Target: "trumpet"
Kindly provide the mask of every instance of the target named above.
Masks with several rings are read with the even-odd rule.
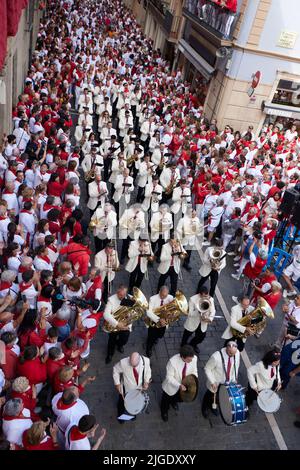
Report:
[[[187,257],[187,253],[183,250],[183,247],[181,242],[179,239],[175,239],[173,242],[175,243],[171,243],[172,247],[172,255],[175,256],[179,256],[180,259],[183,260]]]
[[[133,155],[129,157],[126,160],[127,165],[128,167],[132,165],[134,162],[138,161],[139,157],[137,155]]]
[[[148,257],[147,258],[148,262],[152,262],[155,260],[155,256],[151,255],[151,250],[150,243],[148,242],[142,242],[140,245],[140,256]]]
[[[93,230],[93,229],[97,228],[99,231],[103,232],[107,231],[108,225],[106,216],[103,216],[99,218],[95,217],[96,218],[92,217],[91,222],[90,220],[89,228]]]
[[[120,271],[122,269],[118,266],[116,252],[112,253],[112,254],[107,256],[107,264],[105,268],[106,272],[107,272],[108,284],[108,291],[109,295],[111,292],[112,280],[112,273]]]

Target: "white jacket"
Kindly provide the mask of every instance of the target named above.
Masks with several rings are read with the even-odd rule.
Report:
[[[130,390],[142,389],[143,384],[143,374],[144,376],[144,383],[149,383],[151,379],[151,374],[150,359],[142,355],[143,359],[141,358],[138,365],[136,369],[138,373],[138,383],[137,383],[133,372],[133,368],[130,363],[130,358],[128,357],[120,360],[113,368],[113,379],[115,385],[120,385],[122,376],[122,382],[123,382],[126,394]]]
[[[191,218],[191,217],[186,215],[180,219],[177,225],[176,230],[176,237],[179,238],[184,246],[189,245],[193,247],[197,247],[197,241],[203,229],[203,228],[198,217]]]
[[[138,168],[138,175],[137,184],[138,186],[143,188],[145,187],[149,177],[150,177],[152,171],[148,170],[147,163],[145,162],[137,162],[135,163],[139,163]]]
[[[125,178],[122,174],[116,177],[115,187],[115,191],[113,197],[114,202],[119,202],[122,196],[123,195],[124,195],[126,204],[129,204],[131,195],[130,193],[134,191],[133,178],[129,176]],[[125,183],[131,185],[129,186],[123,186]]]
[[[203,263],[199,270],[199,274],[204,277],[204,276],[208,276],[212,270],[211,263],[211,256],[210,256],[215,248],[213,247],[209,247],[205,250],[204,254]],[[226,264],[226,257],[224,257],[220,262],[219,268],[217,270],[219,274],[225,268]],[[226,254],[225,250],[222,250],[222,254],[221,257]]]
[[[178,391],[182,382],[182,374],[185,364],[185,363],[180,356],[180,354],[177,354],[170,358],[167,364],[166,369],[166,377],[162,384],[162,388],[164,392],[171,396],[175,395]],[[197,362],[197,356],[194,356],[191,362],[187,364],[186,372],[186,376],[192,374],[198,377]]]
[[[150,320],[156,323],[160,320],[160,317],[154,313],[155,309],[163,305],[166,305],[170,303],[174,298],[173,296],[169,294],[165,299],[161,299],[160,295],[158,294],[154,294],[156,295],[151,296],[149,300],[149,305],[148,309],[146,313]],[[161,304],[163,301],[162,305]]]
[[[116,182],[118,176],[121,175],[122,177],[122,174],[125,168],[127,168],[127,164],[125,159],[122,160],[118,158],[114,159],[113,158],[111,169],[112,170],[111,175],[109,179],[109,183],[110,182],[114,185]]]
[[[171,182],[172,173],[172,170],[169,168],[164,168],[160,176],[160,183],[162,186],[164,191],[170,184]],[[180,179],[180,172],[178,168],[176,168],[174,174],[174,181],[176,181],[176,184]]]
[[[224,368],[220,351],[215,351],[209,359],[204,368],[204,371],[207,378],[206,386],[212,393],[213,391],[211,384],[224,384],[226,381],[226,374]],[[230,370],[230,382],[237,382],[239,368],[240,362],[240,352],[236,349],[235,360],[235,368],[234,365],[234,359]],[[225,368],[227,371],[228,361],[228,356],[226,352],[226,348],[222,348],[221,351],[223,355]]]
[[[159,202],[162,198],[162,186],[158,184],[156,186],[154,190],[153,183],[152,181],[146,184],[145,189],[145,195],[144,200],[142,204],[142,208],[144,211],[148,211],[151,204],[151,211],[154,212],[158,212],[159,208]],[[157,194],[153,194],[153,192],[159,193]]]
[[[104,206],[106,200],[106,196],[108,193],[106,182],[102,181],[99,182],[99,188],[98,190],[98,185],[96,181],[92,182],[88,184],[88,189],[89,199],[87,205],[87,207],[91,210],[95,210],[97,206],[98,202],[100,202],[102,207]],[[99,195],[103,193],[104,193],[100,198]]]
[[[100,154],[96,154],[94,159],[91,154],[86,154],[81,164],[81,166],[84,172],[85,173],[91,170],[93,164],[94,166],[94,164],[101,167],[105,166],[104,165],[103,158]]]
[[[119,120],[119,128],[120,130],[119,135],[122,137],[124,137],[128,130],[128,129],[133,127],[133,118],[130,116],[128,116],[128,119],[126,123],[126,117],[123,117],[123,118]]]
[[[173,191],[172,198],[173,203],[171,207],[171,211],[175,214],[177,214],[180,210],[181,208],[182,213],[185,214],[187,207],[187,203],[188,205],[191,201],[191,192],[190,188],[182,188],[179,186],[180,187],[176,187]]]
[[[166,274],[169,269],[171,265],[172,257],[172,248],[169,242],[166,242],[162,247],[161,255],[160,259],[161,261],[158,267],[158,272],[161,274]],[[173,256],[174,264],[174,270],[178,275],[181,269],[181,260],[178,255],[174,255],[176,256]],[[183,249],[182,248],[183,254],[187,252]]]
[[[203,300],[209,300],[211,306],[209,314],[209,321],[213,321],[216,312],[214,303],[214,299],[211,297],[204,299],[200,294],[196,294],[190,298],[189,303],[189,308],[188,317],[184,324],[184,328],[190,332],[194,332],[198,327],[201,322],[201,330],[203,333],[206,332],[208,326],[208,322],[201,320],[201,314],[199,311],[199,306]]]
[[[118,324],[118,323],[117,319],[116,321],[113,314],[119,309],[121,302],[122,301],[118,298],[117,294],[113,294],[115,295],[110,296],[106,305],[103,317],[105,321],[107,321],[112,327],[116,328]],[[132,323],[128,328],[130,332],[132,329]],[[103,328],[105,332],[105,327],[103,327]]]
[[[102,250],[96,254],[94,261],[94,265],[98,270],[99,268],[102,279],[103,283],[105,279],[108,274],[109,280],[111,283],[114,279],[116,274],[115,272],[108,268],[108,263],[107,254],[105,249]],[[112,265],[117,268],[118,268],[120,264],[119,261],[118,254],[116,250],[113,250],[112,255]]]
[[[170,237],[170,231],[173,227],[173,225],[172,214],[168,212],[163,216],[160,212],[157,212],[152,215],[150,222],[151,237],[151,241],[154,242],[158,240],[160,234],[159,229],[161,219],[164,222],[162,226],[163,232],[162,234],[165,241],[167,241]]]
[[[139,240],[135,240],[130,242],[128,253],[128,258],[129,258],[125,268],[129,273],[133,272],[137,265],[138,265],[140,252],[139,249]],[[140,259],[140,268],[142,273],[146,272],[148,268],[148,258],[144,256],[143,255]],[[149,256],[153,256],[153,252],[151,247],[151,243],[148,243],[148,247],[147,254],[149,251]]]
[[[239,332],[244,333],[246,329],[247,328],[243,326],[238,323],[238,322],[243,316],[242,312],[242,308],[240,304],[239,304],[232,307],[231,312],[230,324],[223,333],[222,338],[226,339],[230,339],[233,335],[232,336],[231,328],[232,328],[239,331]],[[249,306],[246,312],[247,313],[249,313],[254,310],[254,306]],[[244,343],[246,340],[244,337],[243,339]]]
[[[165,165],[168,161],[168,157],[165,156],[165,153],[167,153],[167,151],[166,149],[162,150],[161,151],[159,147],[157,148],[155,148],[152,154],[151,159],[151,160],[154,164],[158,165],[161,163],[161,159]]]
[[[119,221],[120,238],[123,239],[127,238],[129,236],[134,239],[138,239],[142,231],[145,227],[145,215],[143,211],[138,211],[136,215],[135,210],[130,208],[130,209],[125,210]]]
[[[111,210],[105,217],[105,212],[102,207],[98,207],[92,216],[91,221],[103,219],[99,225],[94,228],[93,235],[103,240],[107,238],[111,240],[111,239],[115,238],[115,231],[114,229],[117,225],[117,217],[115,211]],[[106,230],[103,228],[106,227]]]
[[[277,379],[279,384],[281,383],[281,379],[279,371],[279,367],[274,367],[274,375],[271,379],[272,366],[270,366],[266,369],[262,361],[260,361],[248,368],[247,372],[249,383],[252,389],[256,389],[256,388],[260,391],[266,389],[271,389],[273,385],[274,379],[278,378]]]

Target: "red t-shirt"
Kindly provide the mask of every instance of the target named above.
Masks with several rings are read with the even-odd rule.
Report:
[[[46,365],[40,361],[39,357],[32,360],[28,360],[23,363],[19,360],[17,368],[17,376],[26,376],[29,381],[31,385],[45,382],[47,378],[47,374]]]

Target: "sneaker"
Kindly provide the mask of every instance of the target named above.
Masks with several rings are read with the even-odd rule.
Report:
[[[241,257],[239,256],[234,256],[236,257],[232,260],[236,261],[239,261]]]
[[[283,297],[286,298],[288,293],[287,289],[284,289],[283,292]]]
[[[232,252],[228,252],[227,255],[230,256],[236,256],[236,254],[233,250]]]
[[[239,267],[240,265],[240,263],[234,263],[233,267],[234,266],[235,267]]]
[[[210,242],[208,241],[204,241],[202,244],[202,246],[209,246],[210,244]]]
[[[232,296],[232,300],[236,303],[238,304],[239,302],[238,297],[234,296]]]
[[[240,276],[237,274],[231,274],[231,277],[237,280],[240,280]]]

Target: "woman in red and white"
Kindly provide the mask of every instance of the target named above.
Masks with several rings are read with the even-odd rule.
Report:
[[[14,182],[6,182],[4,191],[3,191],[2,195],[2,199],[6,201],[7,203],[7,208],[8,212],[13,214],[17,216],[19,213],[19,205],[16,193],[14,192],[15,186]]]
[[[36,255],[34,259],[34,266],[36,270],[36,271],[40,271],[45,270],[53,271],[53,267],[50,259],[48,255],[48,248],[44,245],[40,246],[36,249]]]
[[[22,445],[22,438],[24,431],[31,427],[32,423],[30,412],[26,407],[25,409],[22,399],[18,398],[8,400],[3,409],[2,422],[2,429],[5,440],[6,439],[13,444]]]

